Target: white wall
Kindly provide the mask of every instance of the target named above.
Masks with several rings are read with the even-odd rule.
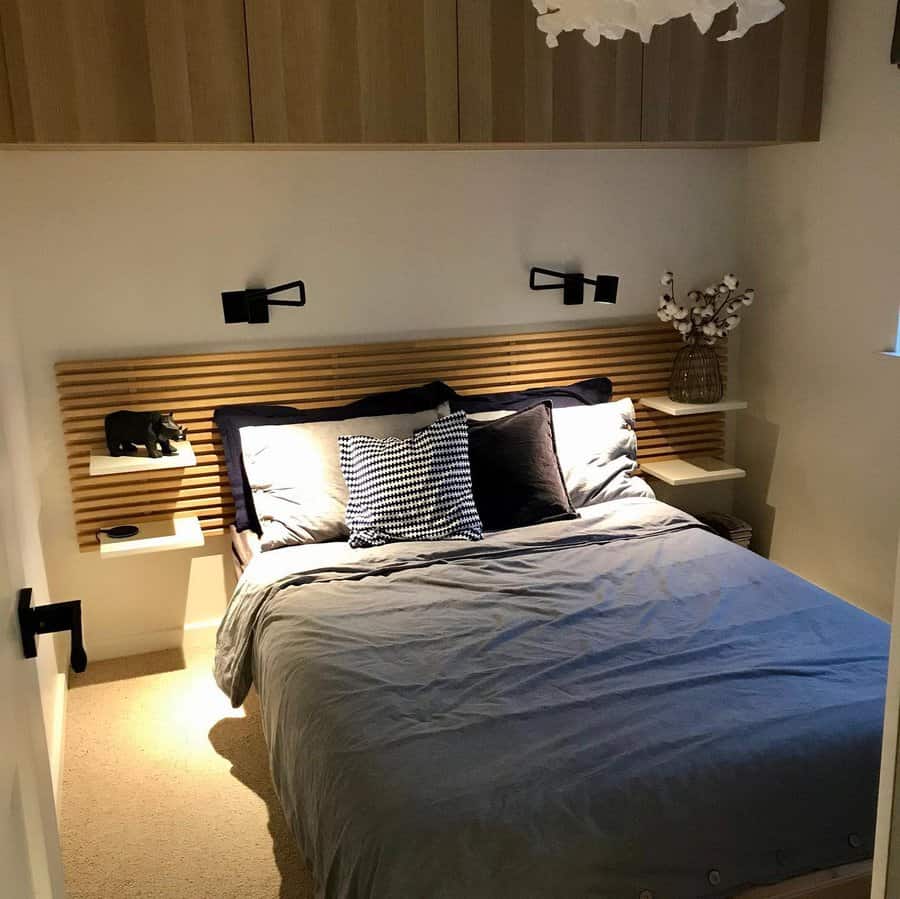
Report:
[[[53,362],[80,357],[227,348],[255,343],[288,345],[560,324],[573,326],[654,313],[660,270],[677,269],[682,284],[703,283],[738,265],[738,233],[746,155],[742,150],[371,151],[171,150],[10,151],[3,155],[0,244],[20,313],[32,414],[31,427],[43,498],[42,528],[54,592],[84,599],[93,657],[178,644],[182,624],[216,616],[224,604],[229,562],[218,539],[203,550],[112,560],[77,553],[53,382]],[[219,291],[243,287],[253,277],[272,283],[303,276],[310,292],[306,310],[276,309],[271,325],[225,326],[221,319]],[[526,289],[531,264],[572,264],[588,272],[619,273],[622,278],[618,307],[564,308],[559,295]]]
[[[5,272],[0,264],[0,428],[3,467],[0,477],[10,479],[2,485],[3,508],[0,512],[0,540],[4,549],[0,551],[13,565],[12,577],[22,577],[22,583],[13,586],[15,590],[31,586],[34,605],[39,605],[55,600],[49,591],[38,525],[41,503],[31,464],[25,393],[19,344]],[[40,692],[44,731],[50,763],[54,796],[58,803],[64,738],[65,676],[58,662],[54,638],[46,636],[38,638],[38,655],[35,663]]]
[[[748,469],[748,479],[736,490],[736,511],[754,524],[760,549],[805,577],[883,617],[890,618],[900,507],[900,359],[877,355],[894,342],[900,298],[900,73],[888,60],[897,0],[831,3],[822,140],[816,144],[756,149],[749,151],[747,230],[742,241],[760,299],[746,317],[741,338],[742,384],[751,409],[739,417],[738,462]]]

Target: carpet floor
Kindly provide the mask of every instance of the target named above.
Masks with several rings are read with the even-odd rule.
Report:
[[[61,835],[69,899],[233,899],[310,899],[314,893],[311,880],[287,827],[272,787],[256,696],[252,693],[243,709],[234,710],[213,682],[211,648],[188,652],[172,651],[92,664],[84,675],[73,675],[69,692],[62,800]]]

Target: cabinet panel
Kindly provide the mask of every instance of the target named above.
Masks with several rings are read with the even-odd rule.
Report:
[[[2,22],[0,22],[0,143],[13,141],[15,136],[14,131],[11,96],[7,70],[5,47],[3,37]]]
[[[271,142],[454,142],[458,140],[456,6],[450,0],[255,0],[246,0],[247,26],[255,140]]]
[[[75,0],[0,0],[0,20],[8,70],[14,136],[19,142],[249,141],[251,137],[249,90],[242,0]]]
[[[559,48],[547,48],[544,35],[536,27],[534,7],[520,0],[459,0],[460,139],[465,142],[548,142],[639,141],[640,127],[642,50],[640,40],[632,33],[621,41],[604,41],[596,48],[590,46],[579,33],[561,34]]]
[[[784,13],[768,23],[754,27],[744,38],[724,43],[714,39],[732,27],[733,11],[721,12],[707,35],[701,35],[689,17],[678,19],[656,28],[644,52],[642,139],[649,142],[670,141],[744,141],[815,140],[818,136],[821,111],[827,0],[792,0]]]

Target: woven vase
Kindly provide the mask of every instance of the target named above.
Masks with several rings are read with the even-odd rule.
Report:
[[[714,347],[705,345],[685,345],[679,351],[674,360],[669,389],[669,397],[677,402],[701,404],[717,402],[722,399],[724,391],[718,356]]]

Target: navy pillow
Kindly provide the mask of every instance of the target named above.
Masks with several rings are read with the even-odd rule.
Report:
[[[235,525],[238,531],[252,530],[261,535],[261,529],[253,502],[251,489],[242,463],[240,434],[241,427],[343,420],[348,418],[421,412],[449,401],[454,394],[448,386],[438,380],[427,385],[367,396],[343,406],[303,409],[286,406],[257,404],[228,405],[216,408],[213,418],[221,436],[227,471],[235,507]]]
[[[612,382],[604,376],[581,381],[568,386],[532,388],[520,391],[477,395],[460,395],[448,387],[452,395],[449,400],[452,411],[464,411],[468,413],[490,412],[502,410],[519,411],[530,407],[541,401],[550,400],[553,406],[558,408],[581,405],[595,405],[608,402],[612,394]]]

